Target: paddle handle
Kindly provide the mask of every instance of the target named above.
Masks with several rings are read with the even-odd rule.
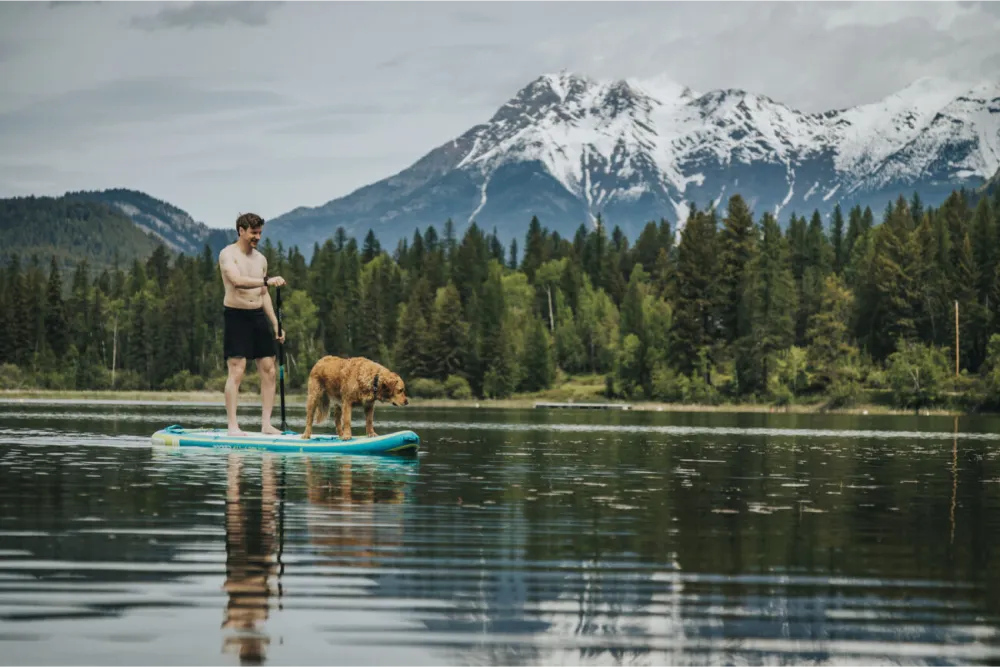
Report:
[[[284,377],[284,368],[285,370],[283,342],[278,341],[278,361],[280,400],[280,413],[281,419],[280,428],[283,432],[288,430],[286,419]],[[279,336],[283,333],[282,318],[282,308],[281,289],[280,286],[276,288],[276,316],[278,324]]]

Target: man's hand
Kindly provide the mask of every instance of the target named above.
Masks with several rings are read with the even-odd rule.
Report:
[[[281,343],[284,343],[285,339],[285,332],[282,330],[279,332],[276,327],[276,340]]]
[[[267,284],[270,288],[270,286],[279,287],[283,286],[287,284],[285,280],[280,276],[274,276],[267,279]]]

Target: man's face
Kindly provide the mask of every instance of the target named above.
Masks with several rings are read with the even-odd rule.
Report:
[[[240,234],[241,238],[245,238],[249,243],[252,248],[256,248],[260,240],[262,232],[261,226],[256,228],[240,229]]]

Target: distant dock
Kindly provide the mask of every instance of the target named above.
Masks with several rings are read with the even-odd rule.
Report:
[[[611,403],[585,403],[563,402],[536,402],[533,408],[561,408],[584,409],[613,410],[631,410],[631,404]]]

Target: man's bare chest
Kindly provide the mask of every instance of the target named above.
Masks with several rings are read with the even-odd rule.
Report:
[[[264,263],[261,257],[248,257],[239,255],[235,255],[233,261],[240,275],[246,277],[256,277],[263,278],[264,272]]]

